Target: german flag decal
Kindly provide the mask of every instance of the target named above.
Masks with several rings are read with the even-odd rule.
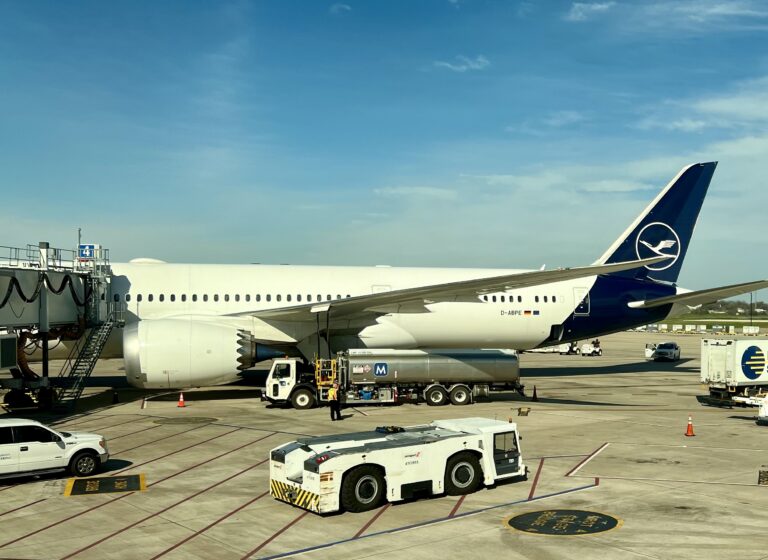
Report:
[[[270,480],[270,494],[277,499],[310,511],[319,512],[319,495],[313,493],[291,485],[275,480]]]

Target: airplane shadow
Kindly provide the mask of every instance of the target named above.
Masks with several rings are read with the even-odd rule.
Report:
[[[630,373],[658,373],[665,371],[672,373],[698,373],[698,368],[687,366],[679,367],[692,359],[683,359],[677,362],[649,362],[645,361],[625,364],[617,364],[575,367],[570,368],[562,365],[551,367],[537,367],[527,368],[521,363],[521,371],[523,378],[543,376],[552,377],[562,377]],[[674,365],[669,370],[660,370],[660,365]]]

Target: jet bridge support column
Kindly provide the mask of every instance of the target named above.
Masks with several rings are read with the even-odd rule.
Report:
[[[40,260],[39,259],[40,269],[40,284],[39,311],[39,332],[42,342],[42,377],[47,379],[49,376],[49,352],[48,341],[50,328],[48,312],[47,289],[44,279],[48,270],[48,256],[49,242],[39,242]]]
[[[50,325],[48,305],[48,297],[47,274],[49,267],[49,242],[39,242],[39,280],[40,284],[39,301],[39,331],[42,348],[42,377],[38,394],[38,403],[41,409],[50,409],[53,404],[53,394],[49,382],[49,339]]]

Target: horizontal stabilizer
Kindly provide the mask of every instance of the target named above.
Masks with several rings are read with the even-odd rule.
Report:
[[[632,308],[649,308],[672,304],[683,304],[691,307],[715,302],[722,299],[766,288],[768,288],[768,280],[762,280],[733,285],[683,293],[651,300],[647,300],[630,302],[628,306]]]

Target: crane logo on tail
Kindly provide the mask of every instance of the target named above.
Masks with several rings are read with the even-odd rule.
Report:
[[[641,229],[636,239],[636,253],[639,259],[658,257],[668,257],[668,260],[662,261],[653,265],[646,266],[647,270],[659,271],[666,270],[675,264],[680,257],[681,249],[680,239],[676,232],[668,225],[662,222],[654,222],[648,224]]]

